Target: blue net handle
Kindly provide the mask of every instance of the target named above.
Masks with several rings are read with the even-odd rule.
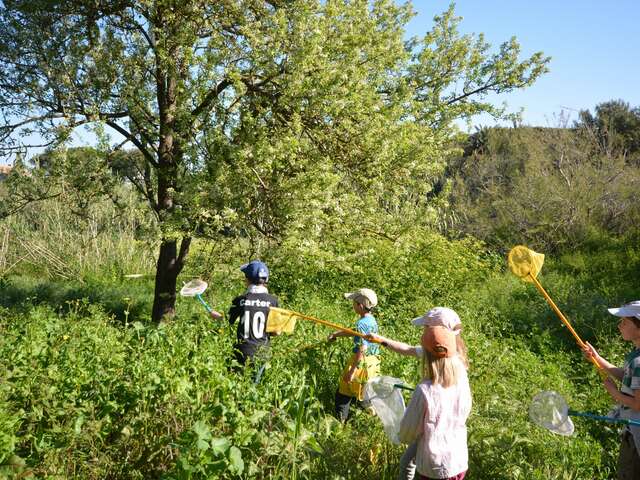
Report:
[[[588,418],[601,421],[606,421],[612,423],[620,423],[628,425],[640,426],[640,421],[636,421],[628,419],[616,418],[598,415],[590,413],[583,412],[579,412],[569,409],[568,413],[570,416],[574,416]]]
[[[212,309],[208,304],[201,296],[200,294],[197,294],[195,295],[209,313],[212,313]]]

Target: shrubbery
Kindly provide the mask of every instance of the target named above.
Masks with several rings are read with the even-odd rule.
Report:
[[[482,239],[494,247],[505,249],[516,243],[526,243],[541,250],[570,251],[597,241],[602,237],[621,236],[636,231],[640,213],[640,170],[637,164],[630,162],[624,151],[603,144],[587,125],[573,129],[565,128],[497,128],[481,130],[469,138],[465,154],[451,162],[448,177],[453,181],[452,200],[456,222],[455,229]]]
[[[253,385],[250,371],[243,375],[229,372],[233,331],[210,321],[195,299],[179,299],[177,319],[158,328],[147,323],[151,285],[148,279],[134,279],[130,290],[108,278],[76,290],[48,281],[50,294],[67,289],[62,310],[47,305],[43,284],[12,278],[2,286],[4,308],[0,316],[0,355],[3,377],[0,383],[0,458],[6,476],[26,474],[52,478],[359,478],[394,478],[401,449],[386,441],[379,420],[359,411],[348,425],[340,426],[331,415],[336,380],[349,349],[348,341],[325,344],[327,329],[301,320],[294,335],[275,338],[269,367],[260,385]],[[313,255],[272,250],[269,260],[273,273],[271,288],[290,308],[348,325],[354,320],[350,305],[341,298],[344,290],[366,285],[381,293],[378,315],[383,333],[414,344],[420,335],[408,320],[435,304],[450,305],[460,312],[471,359],[470,375],[475,408],[468,423],[471,473],[477,479],[610,478],[614,468],[617,438],[613,427],[577,419],[575,438],[556,437],[529,422],[526,414],[531,397],[540,390],[558,390],[575,409],[606,413],[609,403],[597,376],[534,288],[505,273],[503,261],[475,242],[450,242],[424,231],[410,242],[393,244],[385,240],[369,240],[343,245],[344,262],[329,267],[314,264]],[[639,249],[613,242],[598,261],[588,253],[547,260],[541,280],[581,334],[598,345],[604,354],[620,363],[627,348],[619,339],[604,307],[633,291]],[[211,271],[208,300],[222,310],[242,287],[238,253],[229,250],[227,263],[218,262]],[[398,376],[410,383],[417,382],[417,362],[385,351],[382,366],[384,374]],[[627,274],[607,278],[606,262],[622,267]],[[72,300],[73,292],[93,301]],[[200,268],[196,261],[185,276]],[[625,250],[626,261],[614,254]]]
[[[275,236],[250,238],[237,231],[217,231],[215,241],[195,240],[180,281],[200,277],[210,282],[205,298],[222,312],[243,287],[239,264],[260,256],[272,269],[270,288],[286,307],[352,327],[355,315],[341,294],[364,285],[377,291],[381,303],[376,313],[383,335],[416,344],[420,332],[408,321],[435,305],[451,306],[461,314],[471,362],[470,376],[474,405],[469,423],[470,477],[488,479],[609,479],[613,474],[618,443],[615,427],[577,418],[574,438],[557,437],[529,422],[526,412],[533,394],[545,389],[559,391],[574,409],[606,413],[611,402],[592,366],[584,360],[574,341],[532,285],[521,282],[506,271],[504,255],[513,244],[527,242],[548,255],[540,280],[583,338],[593,343],[605,357],[620,365],[629,345],[622,342],[606,307],[637,298],[640,267],[637,222],[637,165],[613,157],[586,155],[580,147],[585,139],[573,130],[484,130],[460,164],[451,164],[448,173],[462,183],[451,190],[456,211],[446,210],[450,185],[443,185],[436,207],[458,223],[445,237],[433,231],[441,215],[424,194],[390,204],[382,217],[369,210],[364,220],[345,215],[345,205],[331,204],[324,224],[311,224],[313,216],[298,218]],[[177,318],[158,326],[150,321],[156,244],[144,234],[156,224],[136,208],[137,203],[125,185],[122,193],[132,208],[121,212],[100,201],[77,212],[54,200],[29,207],[26,214],[0,223],[0,478],[152,478],[395,479],[402,449],[387,442],[378,419],[358,409],[347,426],[338,424],[331,415],[336,382],[349,350],[349,341],[326,344],[328,329],[300,319],[294,335],[275,338],[268,367],[259,385],[253,383],[253,371],[230,372],[234,329],[209,319],[197,300],[178,297]],[[381,371],[412,384],[419,380],[416,361],[384,351]],[[609,174],[623,175],[628,182],[607,184]],[[459,235],[469,231],[482,241]]]

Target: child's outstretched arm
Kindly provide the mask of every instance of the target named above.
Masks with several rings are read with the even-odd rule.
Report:
[[[368,334],[366,339],[373,342],[379,343],[393,351],[402,355],[411,356],[418,356],[416,347],[414,346],[379,335],[375,334]]]
[[[337,330],[328,335],[327,340],[330,342],[336,340],[336,338],[341,337],[350,337],[353,335],[345,331]]]
[[[623,376],[623,369],[615,366],[602,357],[600,355],[594,347],[589,343],[585,341],[583,349],[583,353],[586,359],[590,361],[594,359],[597,364],[610,375],[615,378],[621,381]]]

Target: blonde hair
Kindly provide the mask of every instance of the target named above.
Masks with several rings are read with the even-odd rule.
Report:
[[[459,379],[463,374],[466,369],[467,362],[466,357],[466,346],[464,358],[460,352],[455,356],[451,357],[437,358],[425,349],[422,361],[422,372],[423,378],[430,379],[434,385],[439,384],[446,388],[457,384]],[[464,342],[461,343],[464,347]]]
[[[458,356],[467,370],[469,369],[469,365],[467,349],[466,344],[459,333],[456,337],[456,345]]]

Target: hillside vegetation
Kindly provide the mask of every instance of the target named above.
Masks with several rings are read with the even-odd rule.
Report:
[[[581,120],[570,128],[563,122],[556,128],[534,128],[530,127],[481,129],[462,141],[463,154],[452,159],[442,180],[449,183],[453,208],[453,228],[485,241],[494,247],[508,249],[515,242],[521,242],[544,251],[564,252],[584,247],[588,251],[593,243],[607,242],[607,238],[637,234],[640,214],[640,111],[619,100],[598,105],[595,118],[589,111],[581,112]]]

